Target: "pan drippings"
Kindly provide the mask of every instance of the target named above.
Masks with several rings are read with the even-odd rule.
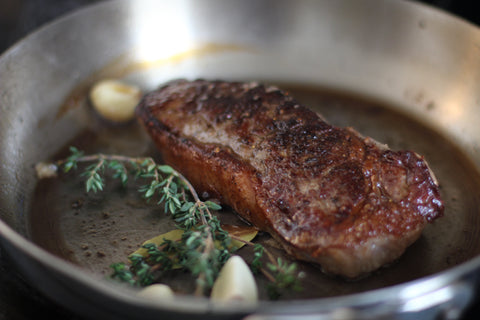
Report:
[[[351,127],[365,135],[387,144],[392,150],[409,149],[424,155],[440,183],[441,191],[446,207],[444,217],[427,226],[419,240],[410,247],[398,261],[360,280],[348,282],[342,279],[324,275],[314,266],[307,263],[300,263],[301,268],[307,275],[305,279],[308,283],[304,291],[287,295],[281,298],[312,298],[344,295],[388,286],[423,277],[446,269],[470,259],[479,253],[480,249],[473,241],[480,235],[480,223],[477,211],[480,201],[474,190],[480,190],[480,176],[473,166],[452,143],[420,122],[396,112],[392,108],[370,101],[347,95],[310,88],[285,86],[299,101],[321,113],[331,124],[343,127]],[[86,194],[78,171],[61,176],[57,179],[42,180],[37,186],[31,213],[31,234],[33,241],[55,254],[73,262],[94,273],[107,276],[111,271],[108,266],[114,262],[123,261],[146,240],[174,228],[173,222],[163,214],[162,208],[154,203],[146,203],[137,192],[138,186],[131,182],[125,190],[118,183],[107,184],[107,189],[103,193]],[[58,153],[58,158],[63,157],[70,144],[88,153],[97,152],[159,157],[156,150],[137,123],[110,126],[93,115],[90,127]],[[189,292],[191,285],[184,275],[172,275],[172,287],[181,292]],[[245,224],[233,213],[226,209],[221,218],[237,224]],[[266,234],[262,234],[256,241],[275,248],[277,244]],[[251,260],[252,251],[246,247],[237,252],[247,260]],[[266,298],[266,292],[260,292],[261,297]],[[265,287],[260,279],[259,288]]]

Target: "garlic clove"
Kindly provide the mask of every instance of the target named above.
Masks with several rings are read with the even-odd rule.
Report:
[[[58,168],[55,164],[40,162],[35,165],[35,169],[37,176],[38,179],[51,178],[56,177]]]
[[[239,256],[231,256],[221,270],[218,277],[213,286],[211,294],[211,299],[215,301],[240,301],[252,303],[256,303],[258,300],[258,289],[253,275],[245,261]]]
[[[164,284],[154,284],[148,286],[144,288],[136,294],[140,297],[148,299],[155,301],[170,299],[174,297],[174,293],[173,292],[169,286]]]
[[[142,93],[138,87],[127,84],[118,80],[107,79],[98,82],[93,86],[90,92],[90,99],[95,110],[104,118],[111,121],[121,123],[133,119],[135,108],[141,99]]]

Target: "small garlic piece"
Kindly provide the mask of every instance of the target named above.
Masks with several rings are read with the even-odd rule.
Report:
[[[221,270],[218,277],[213,286],[211,294],[211,299],[215,301],[240,301],[254,303],[258,301],[258,292],[256,283],[254,277],[245,261],[239,256],[231,256]]]
[[[133,119],[135,107],[140,101],[142,94],[141,90],[138,87],[127,84],[118,80],[108,79],[97,82],[92,88],[90,92],[90,99],[95,110],[105,119],[115,122],[124,122]]]
[[[153,284],[144,288],[136,294],[139,295],[137,296],[155,301],[170,299],[174,297],[174,293],[173,292],[169,286],[164,284]]]
[[[35,169],[36,173],[38,179],[50,178],[58,176],[57,175],[57,167],[55,164],[49,163],[40,162],[35,165]]]

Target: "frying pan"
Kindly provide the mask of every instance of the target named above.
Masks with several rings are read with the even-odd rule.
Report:
[[[104,2],[69,15],[39,30],[17,44],[0,57],[0,242],[30,282],[56,301],[87,317],[109,319],[133,318],[196,319],[254,319],[425,318],[457,318],[475,297],[480,267],[480,172],[480,111],[480,30],[466,22],[431,8],[407,1],[366,0],[362,1],[287,1],[249,0],[243,1],[183,0],[179,1],[122,0]],[[123,152],[131,155],[156,154],[137,124],[110,125],[93,114],[86,98],[88,90],[95,81],[109,77],[125,79],[148,91],[175,77],[262,81],[286,87],[302,101],[321,112],[334,124],[350,126],[395,148],[410,148],[425,156],[440,182],[446,205],[445,216],[427,228],[420,239],[395,264],[354,283],[328,277],[303,266],[310,274],[306,294],[279,301],[261,301],[256,307],[237,304],[220,305],[182,294],[172,301],[149,302],[136,296],[134,290],[105,280],[105,261],[122,257],[140,242],[172,227],[151,205],[139,205],[129,192],[113,187],[104,194],[86,195],[80,191],[78,178],[61,176],[57,182],[36,181],[34,166],[37,162],[64,155],[66,146],[74,144],[88,151]]]

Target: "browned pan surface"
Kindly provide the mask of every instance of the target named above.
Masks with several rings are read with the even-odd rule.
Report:
[[[305,88],[293,86],[281,86],[291,90],[293,96],[319,112],[331,123],[340,126],[352,126],[364,135],[372,137],[394,149],[410,149],[424,155],[438,179],[446,205],[445,216],[426,228],[421,238],[394,264],[378,271],[366,278],[353,282],[327,276],[321,273],[317,267],[302,263],[301,268],[307,275],[302,292],[284,296],[283,299],[329,297],[380,288],[412,280],[439,272],[466,261],[479,254],[480,222],[479,210],[480,204],[480,176],[477,170],[459,150],[441,134],[413,119],[393,111],[389,106],[347,95],[329,92],[316,88]],[[52,253],[74,262],[93,273],[107,276],[110,272],[109,265],[114,262],[125,261],[128,254],[137,249],[143,241],[174,228],[172,221],[164,215],[160,206],[145,203],[135,190],[139,187],[132,180],[126,190],[115,182],[111,183],[103,193],[85,194],[83,183],[78,171],[55,179],[40,181],[36,188],[31,210],[30,229],[32,240]],[[99,152],[124,154],[134,156],[160,156],[136,122],[123,126],[112,126],[98,119],[85,104],[84,121],[88,124],[87,129],[69,144],[90,153]],[[192,289],[190,279],[185,275],[172,275],[172,285],[178,292],[189,293]],[[226,210],[222,215],[222,219],[241,224],[234,214]],[[275,246],[274,242],[266,235],[260,235],[256,241]],[[248,260],[252,253],[247,247],[237,252]],[[68,144],[58,157],[65,156]],[[260,288],[264,280],[259,279]]]

